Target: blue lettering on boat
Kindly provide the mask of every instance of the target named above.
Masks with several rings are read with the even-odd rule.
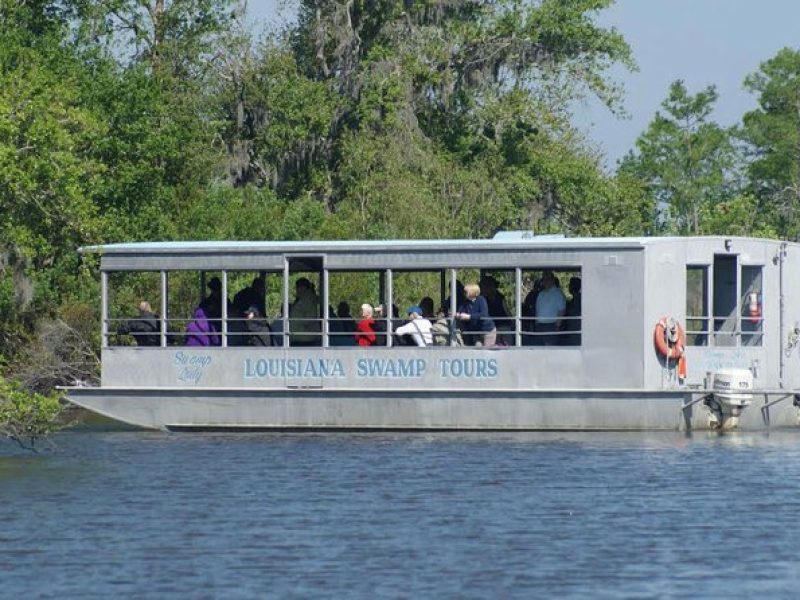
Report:
[[[376,359],[360,358],[356,364],[356,375],[360,378],[420,378],[424,376],[427,367],[425,359]]]
[[[496,359],[470,358],[447,359],[445,358],[440,360],[440,374],[442,378],[462,378],[487,379],[496,378],[498,372]]]
[[[287,359],[283,358],[277,359],[259,359],[245,358],[243,367],[245,379],[256,379],[293,377],[304,378],[339,378],[344,377],[344,369],[339,359]]]

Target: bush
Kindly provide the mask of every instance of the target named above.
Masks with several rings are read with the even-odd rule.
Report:
[[[17,382],[7,380],[0,375],[0,434],[14,441],[22,447],[33,451],[37,440],[47,436],[58,428],[57,421],[62,409],[60,398],[60,393],[52,393],[48,395],[25,392]]]

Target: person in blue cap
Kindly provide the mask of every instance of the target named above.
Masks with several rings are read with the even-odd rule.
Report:
[[[407,312],[409,320],[406,324],[399,327],[394,331],[398,336],[410,335],[418,347],[424,347],[433,343],[433,337],[431,332],[432,324],[423,314],[423,309],[419,306],[414,306],[408,307]]]

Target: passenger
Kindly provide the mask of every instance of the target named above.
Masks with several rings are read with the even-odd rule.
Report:
[[[270,326],[272,333],[271,345],[277,347],[282,347],[284,342],[283,338],[284,328],[284,322],[283,318],[284,312],[284,305],[281,305],[279,313],[271,323]]]
[[[355,339],[358,345],[364,347],[375,345],[377,338],[374,327],[375,325],[373,306],[364,303],[361,307],[361,313],[362,319],[357,323],[356,328]]]
[[[125,321],[120,323],[117,330],[117,335],[125,335],[130,334],[138,346],[160,346],[160,338],[161,326],[159,316],[153,313],[149,302],[142,300],[138,306],[139,313],[138,317]]]
[[[535,329],[535,325],[534,320],[536,313],[535,307],[537,298],[542,288],[542,282],[541,278],[537,278],[533,283],[532,289],[526,296],[522,304],[522,331],[528,334],[522,337],[523,345],[535,345],[535,336],[531,335]]]
[[[328,307],[328,335],[329,333],[328,344],[331,346],[341,345],[341,326],[337,314],[334,310],[333,306],[329,304]]]
[[[187,326],[186,346],[205,346],[220,345],[214,341],[219,340],[219,336],[213,335],[213,331],[206,314],[203,308],[197,307],[194,312],[192,321]]]
[[[397,328],[405,324],[405,321],[399,317],[400,313],[397,304],[392,303],[391,308],[391,314],[389,315],[392,323],[392,330],[396,332]]]
[[[239,313],[238,309],[234,306],[233,312],[229,317],[227,329],[227,345],[231,347],[242,346],[247,345],[247,330],[245,321],[246,317],[245,312]]]
[[[420,308],[422,308],[423,312],[423,316],[427,319],[431,320],[435,317],[434,308],[434,300],[430,297],[426,296],[421,299],[419,303]]]
[[[497,280],[492,276],[485,276],[481,278],[479,285],[482,295],[486,298],[489,314],[492,318],[498,330],[502,332],[509,332],[513,330],[512,321],[509,316],[510,314],[507,307],[504,295],[498,289]],[[506,339],[503,343],[507,343]]]
[[[372,327],[376,335],[376,340],[375,344],[385,345],[386,343],[388,323],[387,316],[384,311],[384,304],[380,304],[374,308],[373,315],[374,323]]]
[[[465,288],[460,280],[456,280],[456,310],[466,302]],[[451,306],[451,296],[448,296],[445,300],[444,304],[449,314]]]
[[[209,295],[200,303],[199,307],[202,308],[214,332],[221,332],[222,306],[222,284],[220,279],[215,276],[209,280],[207,287],[211,290]],[[226,298],[228,313],[232,314],[234,312],[232,303]],[[221,345],[218,335],[218,342],[212,345]]]
[[[448,317],[448,311],[445,307],[441,307],[438,311],[431,329],[434,345],[457,346],[463,346],[463,338],[459,330],[455,327],[453,322]]]
[[[473,345],[494,346],[496,341],[496,327],[488,312],[488,306],[485,298],[480,295],[480,287],[476,284],[470,284],[465,287],[466,302],[458,308],[455,318],[461,322],[461,327],[465,334],[465,341],[467,345]]]
[[[270,328],[266,321],[262,319],[257,306],[253,304],[245,310],[245,329],[249,334],[247,337],[247,345],[252,346],[259,346],[263,347],[271,345],[271,333]]]
[[[424,315],[423,309],[419,306],[410,306],[407,311],[409,318],[409,322],[396,329],[396,334],[400,336],[410,335],[413,339],[415,344],[420,347],[428,346],[433,344],[433,337],[431,332],[432,324]]]
[[[551,271],[545,271],[542,276],[542,289],[536,297],[535,310],[536,317],[535,324],[535,332],[540,335],[535,336],[535,345],[558,345],[559,337],[557,333],[560,329],[562,322],[560,318],[564,316],[566,311],[566,298],[557,284],[557,280]]]
[[[340,334],[336,337],[332,337],[330,341],[331,345],[340,346],[351,346],[356,344],[354,335],[356,330],[356,324],[352,317],[349,304],[343,300],[337,307],[336,313],[338,317],[337,321]]]
[[[569,281],[568,288],[571,298],[566,304],[565,316],[570,318],[564,320],[563,331],[578,332],[562,336],[562,341],[564,345],[573,346],[581,346],[581,335],[582,323],[581,319],[582,307],[582,299],[581,292],[582,282],[579,277],[571,277]]]
[[[289,324],[290,346],[319,346],[321,341],[320,310],[319,300],[312,283],[306,277],[302,277],[297,280],[295,285],[296,291],[295,301],[289,306],[289,314],[290,320]]]
[[[254,278],[251,285],[242,289],[234,296],[233,305],[234,310],[243,316],[250,306],[255,306],[259,311],[262,316],[266,314],[265,297],[265,291],[266,287],[265,280],[266,274],[262,272],[260,275]]]

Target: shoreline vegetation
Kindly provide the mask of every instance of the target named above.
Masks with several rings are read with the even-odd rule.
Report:
[[[121,0],[111,3],[88,0],[0,1],[0,381],[0,433],[28,448],[58,427],[56,386],[97,381],[99,344],[98,257],[76,255],[79,246],[123,241],[483,238],[503,229],[590,236],[721,234],[797,239],[800,225],[800,50],[787,48],[764,60],[758,72],[741,76],[760,104],[733,127],[722,127],[711,118],[718,95],[712,82],[699,92],[674,81],[660,109],[627,156],[612,171],[603,166],[603,153],[573,125],[572,111],[591,96],[623,115],[625,92],[610,74],[612,67],[637,68],[630,47],[615,28],[602,25],[600,17],[615,0],[386,1],[299,0],[294,18],[273,30],[255,30],[245,19],[244,4],[236,0]],[[147,279],[132,277],[114,292],[111,309],[115,314],[129,313],[150,291]],[[270,307],[280,302],[275,291],[267,290]]]

